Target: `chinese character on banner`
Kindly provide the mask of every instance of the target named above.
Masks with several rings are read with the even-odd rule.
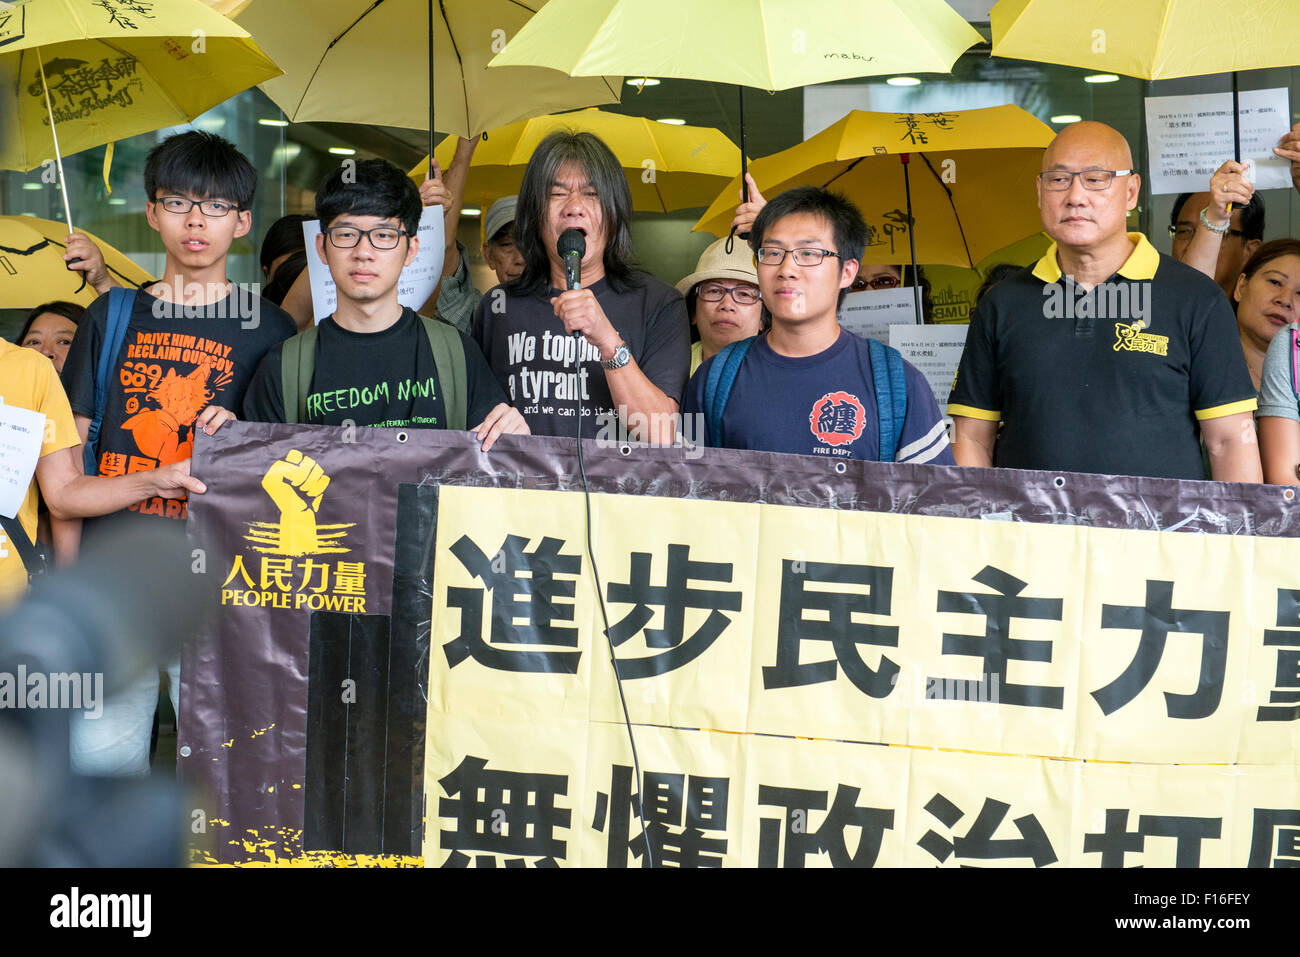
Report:
[[[558,861],[565,858],[567,843],[556,836],[556,830],[570,828],[571,810],[556,806],[556,799],[567,794],[568,780],[566,775],[486,770],[487,760],[468,754],[452,772],[438,781],[445,795],[438,800],[438,818],[455,818],[455,830],[440,830],[440,848],[452,851],[443,867],[468,867],[472,860],[467,852],[474,853],[473,863],[478,867],[496,867],[499,855],[506,855],[505,867],[525,867],[530,861],[537,867],[558,867]]]
[[[1113,682],[1091,693],[1105,715],[1109,715],[1133,700],[1145,689],[1157,670],[1170,632],[1197,634],[1202,640],[1200,671],[1196,692],[1188,694],[1165,693],[1166,711],[1170,718],[1195,719],[1207,717],[1215,712],[1221,699],[1227,655],[1229,612],[1220,611],[1176,609],[1172,607],[1173,582],[1147,580],[1145,606],[1103,605],[1101,624],[1102,629],[1128,629],[1141,631],[1134,659]]]
[[[1277,589],[1277,630],[1269,629],[1264,631],[1264,646],[1277,647],[1277,661],[1274,686],[1269,695],[1269,703],[1275,707],[1260,706],[1257,712],[1257,721],[1300,721],[1300,629],[1300,603],[1300,590]]]
[[[900,669],[898,664],[882,654],[878,666],[872,669],[861,657],[860,646],[898,647],[898,626],[853,621],[852,614],[886,616],[891,612],[893,569],[889,567],[783,560],[776,663],[762,668],[764,689],[795,687],[835,680],[839,666],[856,688],[872,698],[888,697],[896,683]],[[801,661],[800,645],[806,641],[829,641],[836,658],[813,662]],[[808,584],[852,585],[867,589],[866,593],[808,589]],[[807,618],[808,611],[825,617]]]
[[[1255,868],[1300,868],[1300,809],[1277,809],[1255,808],[1251,844],[1247,866]]]
[[[630,581],[625,584],[611,582],[606,590],[609,602],[634,605],[633,609],[609,629],[609,637],[617,648],[643,630],[647,648],[668,650],[640,658],[619,658],[618,669],[623,679],[644,678],[672,671],[694,660],[710,647],[732,621],[723,611],[739,611],[743,605],[741,592],[689,587],[691,582],[731,583],[733,564],[694,561],[689,558],[689,545],[669,544],[664,586],[650,585],[652,557],[649,553],[633,552],[630,561]],[[708,617],[689,637],[685,639],[685,613],[687,609],[708,610]],[[646,628],[653,616],[652,606],[661,609],[663,628]]]
[[[1043,867],[1059,860],[1041,825],[1032,814],[1013,819],[1013,823],[1021,836],[1017,839],[994,839],[994,835],[1012,806],[987,797],[981,809],[965,834],[949,840],[931,829],[916,843],[940,863],[955,855],[955,860],[995,860],[1029,858],[1036,867]],[[937,792],[925,806],[925,810],[951,832],[966,813]]]
[[[1222,819],[1155,815],[1139,815],[1137,831],[1128,831],[1129,809],[1112,809],[1106,809],[1104,832],[1085,834],[1083,848],[1085,854],[1097,853],[1101,855],[1100,866],[1104,868],[1124,868],[1126,854],[1142,854],[1147,837],[1172,837],[1176,839],[1175,868],[1200,867],[1201,841],[1221,838]]]
[[[556,622],[573,622],[576,578],[581,568],[581,556],[559,554],[566,543],[556,538],[544,537],[532,552],[524,551],[529,539],[509,534],[496,556],[489,559],[468,536],[462,536],[450,549],[466,570],[483,583],[483,588],[448,587],[447,606],[461,610],[460,634],[442,647],[451,668],[470,657],[487,668],[513,672],[576,673],[581,652],[534,650],[537,645],[577,648],[579,630]],[[490,593],[490,645],[483,637],[484,594]]]
[[[984,661],[980,680],[929,679],[927,686],[935,690],[936,698],[1058,709],[1063,708],[1063,688],[1056,686],[1018,685],[1007,682],[1007,666],[1010,661],[1051,662],[1052,646],[1049,641],[1013,639],[1010,632],[1012,619],[1062,620],[1063,599],[1020,597],[1026,583],[992,566],[985,566],[973,579],[995,593],[939,591],[937,605],[938,612],[984,615],[986,619],[984,635],[942,634],[942,654],[977,657]]]
[[[647,838],[654,865],[684,868],[721,867],[727,848],[726,826],[729,779],[647,771],[643,775],[645,829],[633,833],[633,826],[640,823],[637,812],[642,796],[632,793],[633,769],[616,764],[612,770],[610,793],[598,792],[593,827],[607,836],[607,867],[627,868],[629,854],[640,861],[640,867],[650,867],[650,861],[646,854]]]
[[[809,855],[826,854],[832,867],[874,867],[885,831],[893,828],[894,810],[857,806],[859,788],[838,784],[833,804],[827,813],[828,791],[759,785],[758,804],[783,808],[781,817],[760,819],[758,867],[803,868]],[[856,829],[856,850],[849,852],[845,830]],[[826,812],[819,825],[813,829],[811,821],[813,812]]]

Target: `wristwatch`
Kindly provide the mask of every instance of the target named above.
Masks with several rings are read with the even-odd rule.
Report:
[[[630,350],[625,343],[621,342],[610,359],[601,361],[601,365],[604,370],[609,371],[619,369],[629,364],[632,358]]]

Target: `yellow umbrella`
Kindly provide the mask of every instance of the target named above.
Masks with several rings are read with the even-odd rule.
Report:
[[[972,267],[987,254],[1042,228],[1034,199],[1033,179],[1040,170],[1043,151],[1055,134],[1050,128],[1019,107],[1009,105],[965,111],[912,114],[853,112],[814,137],[791,148],[753,162],[751,172],[761,192],[770,197],[794,186],[817,185],[844,193],[859,205],[870,230],[865,261],[883,263],[918,262]],[[693,228],[719,236],[726,235],[734,210],[740,181],[732,179]],[[914,232],[908,228],[909,191]],[[912,239],[916,252],[909,256]]]
[[[723,134],[716,129],[675,125],[593,109],[534,118],[490,131],[474,152],[464,194],[485,205],[501,197],[517,193],[527,164],[539,142],[552,131],[569,129],[594,133],[608,145],[625,169],[635,210],[660,212],[705,206],[731,178],[739,160],[739,149]],[[456,138],[448,136],[434,152],[444,170],[451,164]],[[428,166],[427,156],[409,174],[418,183],[423,183]]]
[[[737,84],[740,90],[741,189],[747,199],[743,87],[778,90],[848,78],[902,72],[948,72],[960,54],[983,38],[942,0],[706,0],[555,0],[530,21],[492,62],[491,66],[526,65],[550,67],[577,76],[614,72],[636,76],[673,77]]]
[[[620,100],[622,77],[605,77],[577,80],[553,70],[533,69],[488,72],[487,62],[547,0],[317,0],[297,5],[256,0],[238,15],[238,22],[249,29],[286,74],[261,86],[291,121],[351,122],[431,130],[428,78],[436,85],[433,115],[437,130],[467,137],[535,115]],[[432,13],[433,78],[429,78],[430,17]]]
[[[1297,37],[1300,33],[1300,5],[1293,0],[1251,0],[1247,3],[1225,4],[1217,0],[1095,0],[1000,0],[991,10],[992,55],[1066,65],[1153,80],[1295,65],[1297,58]]]
[[[51,300],[63,300],[88,305],[99,295],[85,283],[80,273],[68,270],[63,258],[67,229],[64,223],[27,216],[0,216],[0,308],[27,309]],[[101,250],[110,273],[120,284],[137,286],[153,278],[123,254],[94,235],[84,232]]]
[[[167,126],[186,123],[231,96],[280,72],[249,38],[247,32],[197,0],[29,0],[25,4],[0,6],[0,168],[28,171],[54,158],[62,181],[61,156]],[[65,211],[72,226],[65,193]]]

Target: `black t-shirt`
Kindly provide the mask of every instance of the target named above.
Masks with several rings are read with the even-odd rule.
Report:
[[[313,376],[307,395],[306,424],[387,427],[446,428],[446,413],[431,346],[420,319],[408,306],[395,324],[379,332],[361,333],[342,328],[329,316],[318,325]],[[250,386],[243,405],[243,416],[251,421],[284,422],[281,346],[268,352]],[[459,333],[466,360],[467,399],[467,427],[480,424],[492,408],[507,401],[478,347],[467,337]]]
[[[1213,280],[1168,256],[1157,253],[1145,238],[1133,233],[1137,248],[1117,273],[1087,293],[1061,277],[1053,246],[1039,263],[999,282],[972,312],[970,328],[948,407],[948,414],[1003,423],[993,454],[995,466],[1190,479],[1205,478],[1197,422],[1255,409],[1255,392],[1245,363],[1232,310]]]
[[[107,397],[98,447],[99,475],[118,475],[147,470],[187,458],[192,454],[195,417],[212,403],[238,411],[253,373],[267,351],[296,332],[292,318],[277,306],[237,286],[228,298],[203,306],[183,306],[137,291],[121,352],[109,369]],[[66,358],[62,379],[73,412],[94,419],[95,375],[106,336],[109,296],[105,294],[92,303],[83,317]],[[129,512],[185,520],[185,501],[154,498],[131,507]]]
[[[561,294],[557,288],[527,296],[511,295],[506,286],[498,285],[485,294],[474,311],[473,334],[511,402],[523,415],[534,435],[575,436],[578,396],[581,389],[584,437],[595,438],[600,428],[597,416],[613,416],[613,402],[597,350],[579,337],[565,333],[562,321],[555,315],[550,299]],[[648,274],[637,273],[639,285],[617,293],[604,278],[588,286],[648,380],[675,402],[682,394],[689,374],[690,347],[685,303],[676,289]]]

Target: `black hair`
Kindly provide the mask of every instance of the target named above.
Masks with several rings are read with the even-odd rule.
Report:
[[[75,325],[79,325],[86,308],[76,303],[65,301],[52,301],[33,308],[26,317],[15,342],[20,346],[27,335],[36,318],[45,313],[52,313],[68,319]]]
[[[200,131],[190,131],[169,137],[150,150],[145,162],[144,179],[148,201],[156,201],[161,192],[174,191],[187,194],[196,199],[222,199],[230,201],[242,210],[251,208],[257,186],[257,172],[247,158],[230,142],[214,134]]]
[[[307,254],[303,248],[292,252],[276,271],[274,278],[265,286],[261,294],[262,298],[272,302],[276,305],[282,305],[284,298],[300,274],[307,266]]]
[[[787,190],[770,200],[759,213],[752,226],[749,241],[755,252],[760,247],[767,231],[776,221],[789,215],[808,214],[819,216],[831,226],[833,239],[842,264],[852,259],[861,263],[862,252],[868,237],[868,230],[859,209],[852,201],[837,193],[817,187],[805,186]],[[848,292],[847,286],[839,291],[838,305],[842,303]]]
[[[305,242],[301,225],[312,218],[303,214],[289,214],[278,219],[269,227],[263,239],[260,251],[260,264],[263,271],[267,271],[275,260],[286,254],[305,249]]]
[[[418,189],[410,178],[396,166],[384,159],[370,159],[355,163],[349,161],[332,171],[318,189],[315,200],[315,211],[323,230],[328,229],[333,220],[343,215],[372,216],[385,219],[394,218],[400,221],[409,239],[417,236],[422,205]]]
[[[600,203],[606,239],[603,260],[605,275],[613,289],[620,291],[641,284],[635,272],[629,225],[632,209],[631,193],[622,166],[607,145],[594,134],[569,130],[559,130],[547,135],[536,147],[526,168],[519,191],[515,217],[514,242],[525,263],[523,273],[507,287],[514,293],[525,295],[549,288],[550,260],[542,238],[542,231],[548,212],[551,190],[563,165],[573,164],[581,168],[595,190]]]
[[[981,285],[975,294],[974,305],[977,305],[993,286],[1005,279],[1021,271],[1023,267],[1012,263],[999,263],[989,268]]]
[[[1265,209],[1262,195],[1257,191],[1252,194],[1250,202],[1244,207],[1239,207],[1233,211],[1241,211],[1242,241],[1262,240],[1265,226]],[[1181,210],[1193,193],[1181,193],[1176,198],[1170,214],[1170,226],[1176,226]]]

